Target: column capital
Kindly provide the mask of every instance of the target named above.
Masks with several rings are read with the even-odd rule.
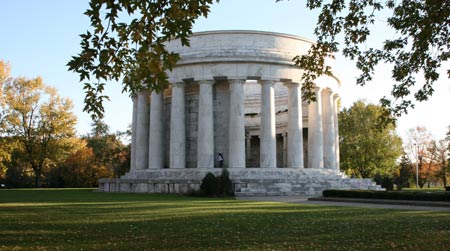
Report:
[[[196,82],[200,85],[213,85],[215,84],[215,80],[211,80],[213,79],[209,80],[200,80]]]
[[[231,84],[245,84],[246,80],[247,79],[228,79],[228,83]]]
[[[258,83],[262,85],[269,85],[273,86],[277,81],[273,80],[258,80]]]
[[[185,82],[175,82],[170,84],[172,85],[170,86],[175,87],[185,87],[186,83],[185,85]]]
[[[333,89],[328,88],[324,88],[322,92],[323,94],[327,94],[331,96],[329,97],[334,97],[332,96],[336,93],[331,90]]]
[[[292,87],[300,87],[300,83],[296,82],[288,81],[290,82],[283,82],[284,85],[289,88]]]
[[[321,87],[316,87],[318,86],[314,87],[315,94],[316,98],[317,101],[321,99],[321,94],[322,96],[323,92],[325,89]]]
[[[151,95],[164,95],[164,93],[165,89],[161,89],[159,90],[153,90],[151,91]]]
[[[140,90],[139,93],[138,91],[136,95],[139,96],[141,96],[145,95],[149,96],[151,92],[149,89],[142,89],[144,90]]]
[[[340,99],[340,97],[339,93],[335,92],[334,92],[333,96],[334,100],[336,100]]]

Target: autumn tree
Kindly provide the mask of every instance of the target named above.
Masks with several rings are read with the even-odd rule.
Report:
[[[1,109],[0,128],[0,137],[5,138],[12,139],[17,143],[13,151],[16,157],[16,161],[28,165],[32,170],[35,175],[35,187],[41,187],[42,183],[42,172],[45,166],[61,158],[61,154],[68,153],[71,148],[70,140],[65,140],[74,136],[75,132],[76,116],[71,112],[72,104],[70,100],[59,96],[55,88],[45,85],[40,77],[32,79],[21,77],[19,78],[9,79],[2,84],[0,100]]]
[[[92,128],[90,133],[84,137],[87,143],[87,147],[92,149],[95,157],[96,165],[105,167],[111,170],[115,177],[119,177],[129,170],[129,161],[130,149],[125,145],[121,142],[119,133],[111,133],[107,124],[103,121],[99,119],[94,119],[91,125]]]
[[[111,177],[112,173],[106,166],[98,165],[96,159],[93,149],[89,147],[84,147],[72,155],[67,158],[60,166],[60,174],[62,182],[62,186],[67,187],[94,187],[98,186],[98,179],[100,178]]]
[[[439,159],[439,155],[438,146],[434,138],[430,132],[425,127],[421,126],[417,126],[408,130],[406,139],[404,147],[412,163],[417,166],[418,170],[418,184],[420,188],[421,188],[431,180],[435,175],[439,168],[439,164],[437,163]]]
[[[443,186],[447,186],[447,176],[450,175],[449,167],[450,149],[449,150],[450,145],[450,141],[445,140],[447,139],[443,139],[438,141],[433,141],[430,149],[436,157],[436,169],[434,174],[437,180],[442,182]]]
[[[10,139],[3,137],[3,135],[0,135],[0,179],[4,178],[6,171],[5,161],[10,161],[10,154],[11,150],[10,148],[11,144]],[[4,83],[9,79],[10,68],[9,64],[8,64],[2,60],[0,60],[0,96],[2,96],[3,88]],[[4,111],[0,110],[0,121],[2,120],[1,119],[4,115]],[[6,125],[4,125],[0,123],[1,130]],[[3,102],[1,100],[0,98],[0,102]]]
[[[438,144],[436,140],[432,140],[429,145],[427,150],[424,155],[420,156],[422,158],[418,161],[422,167],[419,173],[420,178],[419,181],[419,185],[421,188],[426,184],[430,187],[432,183],[435,185],[439,182],[439,171],[441,170],[439,160],[439,154],[440,149],[438,149]]]
[[[395,127],[392,123],[382,129],[377,126],[378,117],[384,112],[384,108],[377,105],[367,104],[362,101],[357,101],[349,108],[345,108],[339,115],[340,156],[340,168],[350,175],[365,178],[373,177],[376,174],[390,174],[395,168],[397,159],[402,153],[402,141],[395,131]]]
[[[297,66],[304,69],[302,90],[305,100],[315,100],[313,84],[320,75],[332,73],[332,69],[326,63],[326,58],[333,58],[336,53],[341,52],[346,57],[354,61],[361,74],[357,81],[358,85],[364,85],[372,79],[376,64],[385,63],[393,64],[392,77],[397,82],[391,89],[392,98],[399,102],[394,102],[388,97],[382,98],[381,103],[386,109],[385,114],[400,115],[415,105],[413,100],[422,101],[427,100],[434,92],[433,84],[439,77],[439,67],[450,58],[449,43],[450,2],[446,0],[430,1],[397,1],[391,0],[381,1],[329,0],[306,0],[306,8],[319,11],[315,34],[318,42],[312,46],[307,55],[300,55],[292,59]],[[107,97],[103,92],[106,81],[123,79],[123,90],[132,93],[144,88],[152,90],[160,90],[168,85],[167,74],[176,64],[180,56],[165,49],[164,43],[173,39],[179,38],[184,46],[189,46],[189,37],[195,20],[202,16],[207,17],[214,0],[190,0],[178,1],[156,0],[147,1],[133,0],[91,0],[89,9],[84,13],[91,19],[91,29],[81,36],[81,52],[70,60],[67,67],[78,74],[85,89],[85,110],[96,116],[102,116],[104,110],[102,103]],[[385,22],[393,31],[394,35],[385,40],[379,47],[368,48],[366,43],[371,34],[371,29],[377,19],[381,19],[382,13],[388,16]],[[422,75],[426,81],[413,93],[417,75]],[[391,120],[392,116],[383,116]],[[343,37],[343,43],[338,42]],[[450,78],[450,70],[447,71]]]

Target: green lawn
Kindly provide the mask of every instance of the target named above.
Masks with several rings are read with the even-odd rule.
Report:
[[[450,250],[450,212],[386,210],[343,207],[329,207],[280,203],[238,201],[231,199],[214,199],[196,198],[172,195],[124,194],[96,193],[86,189],[59,189],[43,190],[0,190],[0,250],[176,250]]]

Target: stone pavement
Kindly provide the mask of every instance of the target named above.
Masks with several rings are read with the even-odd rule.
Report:
[[[428,202],[422,203],[418,202],[414,203],[405,203],[401,205],[395,203],[401,203],[406,201],[397,201],[375,200],[370,200],[366,199],[364,200],[340,198],[331,198],[334,200],[308,200],[308,197],[304,196],[263,196],[259,197],[255,196],[250,196],[248,197],[236,197],[236,199],[241,200],[257,201],[276,202],[281,202],[303,204],[315,205],[328,206],[341,206],[360,207],[380,209],[391,209],[408,210],[431,211],[450,211],[450,203],[443,202],[441,203],[439,202],[435,204]]]

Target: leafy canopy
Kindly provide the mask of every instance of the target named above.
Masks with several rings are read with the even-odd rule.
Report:
[[[9,146],[8,152],[15,151],[17,161],[29,165],[35,174],[36,186],[41,186],[41,173],[46,164],[50,162],[56,162],[66,153],[72,148],[71,138],[75,135],[75,130],[76,118],[71,110],[73,106],[71,100],[59,96],[55,88],[45,85],[41,78],[28,79],[21,77],[20,78],[9,79],[1,84],[0,101],[0,139],[2,139],[2,143],[9,142],[14,144]]]
[[[303,90],[307,98],[314,99],[314,93],[312,88],[314,80],[322,74],[331,74],[331,68],[325,64],[324,58],[334,58],[334,54],[340,51],[340,45],[337,40],[339,35],[343,36],[344,42],[342,52],[344,56],[354,61],[361,74],[357,79],[357,84],[362,86],[372,79],[374,72],[375,66],[382,62],[393,64],[392,77],[397,83],[392,88],[391,93],[393,100],[386,96],[380,100],[383,107],[388,108],[384,113],[391,113],[397,116],[407,112],[409,108],[414,108],[413,99],[420,101],[426,101],[434,92],[433,84],[439,77],[438,71],[444,61],[448,60],[450,56],[449,46],[450,40],[450,2],[446,0],[429,1],[411,0],[406,1],[380,0],[359,1],[355,0],[332,0],[328,1],[318,0],[308,0],[306,5],[311,10],[320,9],[315,33],[318,42],[312,46],[307,55],[297,56],[294,60],[296,65],[305,69]],[[375,23],[377,16],[383,9],[390,12],[391,16],[386,20],[387,25],[396,32],[395,37],[385,40],[381,49],[366,48],[371,26]],[[416,83],[416,76],[422,74],[426,82],[413,93],[413,88]],[[394,117],[384,116],[389,121]],[[450,70],[446,71],[450,78]]]
[[[164,48],[164,43],[173,39],[180,39],[184,47],[189,45],[188,37],[192,32],[192,25],[199,16],[207,16],[213,0],[151,0],[147,1],[137,0],[90,0],[90,8],[84,13],[90,18],[92,29],[81,35],[81,52],[72,58],[68,64],[69,70],[79,73],[80,81],[84,83],[85,97],[85,104],[84,111],[90,112],[93,117],[102,117],[104,110],[103,101],[108,98],[103,92],[107,80],[123,81],[123,91],[132,94],[142,89],[161,90],[169,85],[166,72],[174,67],[179,57],[176,53],[169,52]]]
[[[320,75],[332,73],[332,69],[326,64],[326,58],[333,58],[335,53],[340,52],[339,36],[343,36],[342,54],[354,61],[361,74],[357,80],[358,85],[364,85],[372,79],[376,65],[383,62],[393,64],[392,77],[397,83],[392,87],[391,94],[392,98],[385,96],[381,101],[386,115],[390,113],[399,116],[415,106],[413,100],[426,101],[434,92],[433,84],[439,77],[438,71],[442,64],[449,59],[450,0],[427,1],[413,0],[370,0],[366,1],[350,0],[306,0],[306,8],[319,11],[315,33],[318,42],[312,46],[307,55],[299,55],[293,59],[295,64],[304,69],[302,90],[305,100],[315,100],[314,82]],[[69,69],[79,74],[86,93],[84,110],[95,116],[102,116],[104,110],[102,101],[109,98],[103,94],[105,81],[123,79],[123,91],[133,93],[143,88],[159,91],[168,85],[166,72],[174,67],[179,55],[165,50],[164,43],[173,39],[179,38],[184,46],[188,46],[193,23],[201,16],[206,17],[214,0],[151,0],[147,1],[135,0],[91,0],[90,7],[85,13],[91,20],[92,29],[81,36],[81,52],[68,63]],[[388,11],[391,15],[385,22],[397,33],[393,38],[385,40],[381,49],[366,48],[366,43],[376,18],[381,11]],[[425,83],[414,90],[417,75],[424,75]],[[391,121],[393,116],[383,116]],[[450,70],[447,71],[450,78]]]
[[[362,101],[353,103],[352,107],[344,109],[339,115],[340,156],[340,168],[350,175],[365,178],[372,177],[376,174],[389,174],[396,168],[396,161],[402,153],[402,139],[396,134],[394,124],[389,124],[382,129],[377,126],[378,117],[384,112],[384,108],[371,104],[367,104]]]

